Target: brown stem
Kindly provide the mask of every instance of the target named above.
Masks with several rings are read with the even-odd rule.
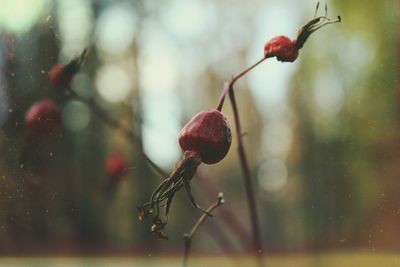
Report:
[[[183,267],[187,267],[188,260],[191,247],[191,241],[194,235],[205,220],[208,216],[207,214],[203,213],[202,215],[195,224],[191,230],[189,234],[185,234],[184,236],[185,242],[185,246],[183,263]],[[206,211],[210,213],[216,208],[221,205],[224,204],[225,201],[223,197],[223,193],[221,191],[218,195],[218,198],[216,202],[209,207]]]
[[[87,98],[83,97],[75,92],[72,88],[68,88],[69,93],[76,98],[86,103],[93,112],[108,125],[113,128],[118,129],[126,138],[130,142],[135,146],[140,143],[139,139],[133,131],[127,126],[108,114],[105,110],[98,105],[92,98]],[[144,153],[143,148],[140,147],[140,152],[145,159],[156,172],[163,177],[168,177],[168,174],[164,171],[155,163]]]
[[[247,68],[239,74],[233,77],[231,81],[231,87],[232,85],[232,88],[236,81],[242,77],[258,65],[264,61],[267,57],[263,57],[255,63],[249,67]],[[217,105],[216,108],[219,111],[221,111],[223,106],[226,95],[228,93],[229,89],[229,87],[224,87],[224,90],[221,95]]]
[[[263,252],[260,229],[256,203],[255,196],[252,184],[251,176],[247,159],[244,148],[242,137],[241,127],[238,108],[236,102],[233,86],[234,81],[233,80],[229,83],[225,83],[225,88],[228,87],[230,101],[232,106],[235,124],[236,133],[238,142],[238,153],[243,174],[244,181],[248,203],[249,208],[252,231],[254,250],[257,260],[259,266],[263,266],[263,261],[262,252]]]

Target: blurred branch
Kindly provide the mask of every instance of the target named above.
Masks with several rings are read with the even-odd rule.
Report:
[[[209,216],[205,213],[202,214],[202,215],[195,224],[189,234],[185,234],[184,236],[185,242],[185,246],[183,263],[183,267],[187,267],[188,260],[191,247],[191,242],[194,235],[205,220]],[[225,201],[223,197],[223,193],[221,191],[218,195],[218,198],[216,202],[209,207],[206,211],[210,213],[216,208],[221,205],[224,204]]]
[[[85,98],[78,94],[73,90],[69,86],[68,91],[69,93],[76,98],[86,103],[95,114],[107,124],[111,127],[119,130],[125,136],[127,140],[135,146],[140,143],[140,141],[136,134],[128,127],[113,117],[109,115],[109,113],[102,108],[91,98]],[[154,162],[148,157],[141,146],[139,148],[141,154],[150,165],[157,173],[163,177],[168,177],[168,174],[163,170]]]
[[[220,209],[219,214],[220,214],[219,218],[221,218],[235,235],[241,245],[245,246],[249,241],[249,234],[244,226],[240,222],[237,218],[236,214],[230,209],[225,206],[224,208]],[[199,169],[197,175],[200,179],[200,184],[203,188],[204,192],[208,192],[208,194],[212,195],[217,194],[216,186],[212,182],[209,178],[208,180]]]

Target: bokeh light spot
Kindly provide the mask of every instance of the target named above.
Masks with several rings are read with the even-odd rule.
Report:
[[[283,161],[278,159],[271,159],[264,163],[261,167],[259,171],[258,176],[259,183],[264,190],[271,191],[278,191],[284,188],[287,183],[287,169]]]
[[[33,24],[40,16],[46,10],[45,7],[50,5],[48,0],[2,0],[0,8],[0,25],[8,30],[18,33],[22,33],[28,31]]]
[[[109,64],[111,65],[106,65],[100,68],[97,73],[95,82],[96,84],[96,88],[101,96],[107,101],[113,103],[123,101],[129,95],[132,84],[132,82],[130,78],[124,70],[119,66]]]
[[[112,7],[103,12],[99,18],[97,25],[96,31],[96,35],[97,39],[96,45],[105,52],[111,54],[117,54],[123,52],[130,44],[133,40],[135,33],[136,26],[135,25],[135,20],[134,13],[128,5],[124,4],[120,4]]]
[[[90,111],[86,104],[83,103],[78,101],[72,100],[67,103],[63,110],[63,122],[65,127],[69,130],[73,132],[77,132],[83,130],[89,123],[91,118]]]

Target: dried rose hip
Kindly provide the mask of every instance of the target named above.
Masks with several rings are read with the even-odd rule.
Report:
[[[80,56],[72,60],[67,64],[65,65],[59,64],[55,65],[51,71],[49,73],[49,77],[50,83],[53,87],[58,88],[65,88],[70,86],[73,78],[78,72],[85,58],[86,54],[86,49],[85,49]]]
[[[45,99],[32,105],[28,110],[25,115],[25,121],[26,125],[31,132],[37,134],[49,134],[53,133],[60,123],[62,118],[61,113],[57,105],[53,101],[49,99]]]
[[[295,47],[294,43],[292,40],[285,36],[278,36],[268,41],[264,47],[264,53],[265,57],[276,57],[278,61],[287,62],[292,62],[296,60],[298,56],[299,52],[299,49]]]
[[[58,64],[57,65],[53,67],[53,69],[49,72],[49,76],[50,82],[53,87],[59,88],[63,88],[69,86],[70,86],[73,76],[77,73],[74,69],[70,68],[68,68],[68,65],[64,65]]]
[[[165,206],[165,215],[167,217],[175,194],[180,188],[184,188],[189,199],[193,206],[201,210],[207,215],[212,216],[209,212],[198,205],[191,192],[190,180],[195,176],[198,167],[201,163],[212,164],[219,162],[226,156],[231,144],[231,130],[226,118],[218,109],[212,109],[211,110],[203,111],[194,116],[183,128],[179,137],[179,143],[184,152],[183,158],[177,163],[175,168],[169,176],[153,191],[150,201],[138,207],[139,213],[139,219],[142,220],[150,215],[153,220],[152,233],[158,238],[166,239],[166,237],[162,230],[166,227],[166,222],[161,221],[160,212],[161,208]]]
[[[126,173],[128,165],[128,161],[126,157],[122,154],[118,153],[114,153],[116,154],[111,154],[107,159],[106,161],[105,168],[106,173],[109,177],[117,179],[121,178],[122,175]]]
[[[231,137],[231,130],[226,118],[221,112],[215,109],[210,109],[212,110],[203,111],[194,116],[184,127],[181,132],[179,139],[179,143],[183,151],[192,151],[197,153],[200,155],[202,162],[209,164],[213,164],[222,160],[226,155],[230,147],[232,138]]]
[[[342,17],[338,16],[336,20],[332,20],[327,17],[327,6],[325,6],[325,16],[314,17],[314,18],[310,20],[298,31],[296,39],[292,40],[285,36],[278,36],[273,38],[265,44],[264,49],[264,54],[265,58],[276,57],[278,61],[287,62],[292,62],[296,60],[298,56],[300,50],[311,34],[326,25],[340,22]],[[319,2],[316,8],[315,14],[317,13],[319,6]]]

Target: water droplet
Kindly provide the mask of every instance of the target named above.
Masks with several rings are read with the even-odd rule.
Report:
[[[20,164],[20,168],[23,169],[24,168],[24,164]]]

